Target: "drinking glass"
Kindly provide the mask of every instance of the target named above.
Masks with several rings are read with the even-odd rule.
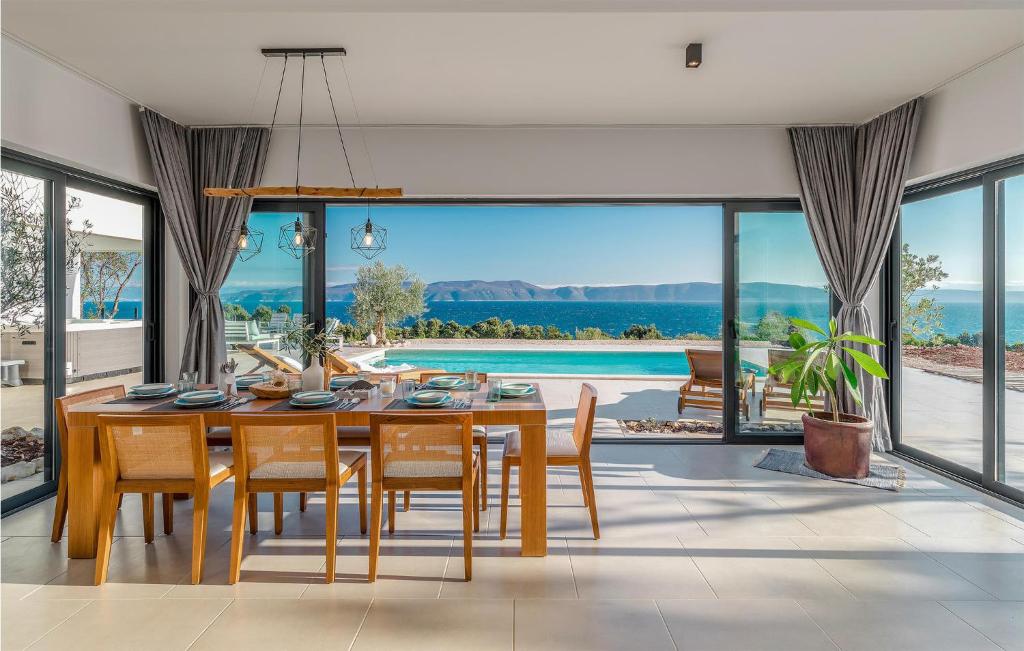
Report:
[[[389,398],[393,396],[395,392],[397,378],[393,375],[386,375],[381,378],[380,388],[382,397]]]
[[[179,379],[178,388],[179,392],[187,392],[195,390],[198,379],[198,371],[182,371]]]
[[[401,382],[400,388],[400,392],[399,397],[403,399],[407,398],[412,395],[415,391],[416,384],[414,380],[410,379],[406,379]]]
[[[472,370],[466,370],[464,376],[465,381],[470,389],[475,388],[477,381],[477,375],[476,371]]]
[[[287,385],[289,393],[292,394],[296,393],[300,391],[302,386],[302,382],[301,377],[289,375],[287,381]]]
[[[490,402],[497,402],[501,400],[501,395],[502,379],[491,379],[489,382],[489,391],[487,400]]]

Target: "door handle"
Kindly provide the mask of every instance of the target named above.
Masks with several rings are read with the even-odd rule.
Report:
[[[738,339],[738,332],[737,325],[735,319],[729,319],[728,324],[730,336],[734,339]]]

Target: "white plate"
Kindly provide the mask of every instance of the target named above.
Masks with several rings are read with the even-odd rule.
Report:
[[[205,404],[214,402],[225,399],[223,392],[216,390],[201,390],[199,391],[185,392],[180,395],[178,400],[184,402],[194,404]]]
[[[519,397],[528,396],[533,394],[537,391],[533,386],[529,385],[516,384],[508,386],[503,385],[501,388],[501,395],[504,397]]]
[[[291,402],[314,403],[324,403],[334,397],[332,392],[322,391],[307,391],[295,393],[291,397]]]
[[[131,392],[137,395],[157,395],[167,393],[174,390],[174,386],[168,383],[152,383],[150,384],[143,384],[130,387],[130,392]]]
[[[430,379],[427,383],[428,385],[441,388],[451,388],[459,386],[465,383],[464,378],[457,376],[438,376]]]
[[[433,408],[442,407],[453,401],[453,399],[451,395],[446,394],[444,399],[436,402],[421,402],[416,400],[414,396],[407,397],[406,402],[416,407],[423,408]]]
[[[359,380],[359,377],[340,376],[331,377],[330,386],[334,389],[344,388]]]
[[[263,375],[242,375],[237,377],[236,378],[236,385],[240,388],[246,388],[252,385],[263,381]]]
[[[180,397],[173,402],[174,405],[184,408],[197,408],[217,406],[226,402],[228,398],[222,394],[219,398],[212,401],[204,402],[198,402],[183,400]]]
[[[289,401],[289,404],[298,408],[316,408],[325,406],[336,402],[339,400],[332,395],[328,399],[317,402],[302,401],[293,399]]]
[[[447,391],[433,390],[421,390],[413,393],[409,396],[410,402],[414,402],[422,404],[439,404],[452,397]]]

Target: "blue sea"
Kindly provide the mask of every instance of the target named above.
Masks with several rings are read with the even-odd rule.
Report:
[[[586,302],[506,301],[428,302],[428,311],[422,316],[468,325],[495,316],[519,324],[553,326],[572,333],[576,328],[597,327],[616,335],[632,324],[655,324],[662,333],[670,337],[694,332],[714,337],[720,336],[722,309],[720,303]],[[827,320],[828,303],[774,304],[765,305],[760,302],[740,302],[740,321],[753,324],[771,310],[817,322]],[[980,303],[959,302],[944,304],[943,333],[957,335],[963,332],[976,333],[982,331],[982,311]],[[1024,342],[1024,303],[1006,303],[1007,343]],[[351,321],[348,311],[349,302],[331,302],[326,305],[326,315],[346,322]],[[122,301],[116,319],[130,319],[141,313],[141,301]],[[301,302],[292,302],[288,304],[294,312],[301,310]],[[259,305],[243,303],[242,307],[251,312]],[[91,306],[87,302],[84,307],[87,313]],[[411,318],[404,325],[413,323]]]

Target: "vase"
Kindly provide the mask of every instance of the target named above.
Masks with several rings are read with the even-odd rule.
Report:
[[[840,423],[831,421],[831,414],[826,412],[818,412],[814,414],[804,414],[802,418],[804,437],[805,458],[808,466],[817,471],[833,477],[850,478],[866,478],[870,471],[871,442],[872,438],[872,422],[864,417],[843,413],[839,414]]]
[[[301,372],[301,386],[303,391],[320,391],[324,390],[324,373],[323,368],[318,357],[312,357],[310,362],[306,369]]]
[[[372,347],[376,345],[377,343],[377,338],[375,334],[371,332],[367,337],[366,340],[367,344]]]

